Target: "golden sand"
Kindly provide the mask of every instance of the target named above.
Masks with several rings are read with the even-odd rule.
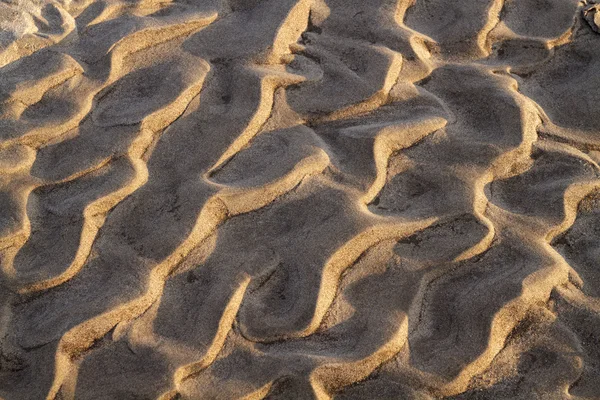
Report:
[[[0,399],[134,399],[600,399],[600,4],[590,0],[283,0],[0,0]]]

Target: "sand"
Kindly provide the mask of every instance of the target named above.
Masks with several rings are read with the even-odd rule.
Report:
[[[1,0],[0,19],[0,399],[70,399],[600,399],[600,2],[569,0]]]

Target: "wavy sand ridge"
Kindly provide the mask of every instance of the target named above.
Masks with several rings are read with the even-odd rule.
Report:
[[[600,251],[600,123],[597,116],[600,59],[599,8],[595,1],[555,0],[457,0],[297,0],[103,1],[0,2],[0,284],[0,397],[7,399],[535,399],[600,399]]]

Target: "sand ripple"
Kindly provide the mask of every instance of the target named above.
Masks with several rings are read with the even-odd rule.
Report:
[[[427,0],[341,0],[51,1],[43,3],[1,0],[0,9],[0,211],[0,397],[7,399],[473,399],[591,399],[600,397],[600,139],[600,73],[599,5],[590,0],[455,1]]]

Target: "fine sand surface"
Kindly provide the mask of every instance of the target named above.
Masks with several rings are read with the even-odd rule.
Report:
[[[541,0],[0,0],[0,398],[6,400],[131,399],[600,399],[600,1]]]

